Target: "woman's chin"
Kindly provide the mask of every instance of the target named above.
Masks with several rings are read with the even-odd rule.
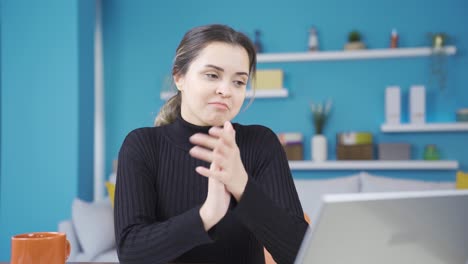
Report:
[[[218,116],[216,116],[209,119],[205,122],[211,126],[223,126],[225,121],[228,121],[229,119],[223,116],[224,117]]]

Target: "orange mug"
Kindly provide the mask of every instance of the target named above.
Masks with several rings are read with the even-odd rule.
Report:
[[[66,237],[65,233],[53,232],[35,232],[24,234],[16,235],[11,238],[11,257],[10,264],[64,264],[70,255],[70,244]]]

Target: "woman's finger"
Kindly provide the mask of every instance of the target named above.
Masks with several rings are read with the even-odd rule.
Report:
[[[235,131],[229,121],[228,123],[228,120],[225,124],[224,128],[217,127],[213,127],[209,130],[209,134],[213,136],[217,137],[221,140],[223,144],[225,144],[230,147],[234,147],[236,145],[235,136]]]
[[[213,136],[201,133],[197,133],[197,134],[192,135],[189,139],[191,143],[195,145],[199,145],[206,148],[210,149],[214,149],[215,148],[218,141],[218,138]]]
[[[203,176],[216,179],[218,178],[217,175],[219,175],[218,170],[214,170],[210,169],[207,168],[202,166],[199,166],[195,168],[196,172]]]
[[[229,121],[226,121],[223,128],[224,131],[223,136],[222,138],[229,142],[230,146],[235,146],[236,144],[235,135],[235,131],[232,125]]]
[[[232,145],[231,141],[232,141],[231,139],[226,133],[223,128],[217,127],[212,127],[209,131],[209,133],[210,135],[215,137],[219,139],[217,140],[221,140],[222,144],[227,144],[225,145],[231,146]]]
[[[194,147],[190,149],[189,153],[192,157],[211,163],[213,160],[213,151],[210,150],[199,146],[194,146]]]
[[[196,172],[205,177],[212,178],[218,180],[224,184],[224,179],[226,178],[226,174],[224,171],[218,170],[209,169],[205,167],[201,166],[199,166],[195,168]]]
[[[227,121],[225,121],[223,128],[226,132],[227,131],[231,133],[236,131],[234,129],[231,122]]]
[[[208,132],[211,135],[217,137],[219,137],[224,131],[222,127],[211,127]]]
[[[216,170],[222,170],[222,168],[225,168],[227,163],[227,159],[224,154],[223,151],[226,152],[226,150],[222,150],[223,148],[227,148],[223,146],[219,146],[215,151],[213,151],[212,159],[212,163],[215,164],[216,164]]]

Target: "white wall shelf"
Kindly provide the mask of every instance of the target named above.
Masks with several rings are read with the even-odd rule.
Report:
[[[459,168],[458,161],[443,160],[435,161],[414,160],[392,161],[369,160],[371,161],[326,161],[322,162],[306,161],[289,161],[290,170],[455,170]]]
[[[415,124],[403,124],[395,125],[385,124],[381,125],[381,131],[384,132],[394,133],[415,132],[459,132],[468,131],[468,123],[459,122],[455,123],[437,123]]]
[[[276,62],[288,62],[311,61],[341,60],[364,59],[400,58],[409,57],[420,57],[429,56],[433,53],[433,49],[430,47],[418,47],[414,48],[406,48],[384,49],[371,49],[347,51],[330,51],[308,52],[284,53],[263,53],[257,55],[257,62],[261,63]],[[456,46],[448,46],[444,48],[444,52],[448,55],[454,55],[456,52]]]
[[[284,88],[280,89],[276,89],[266,90],[257,89],[255,92],[255,98],[281,98],[288,97],[288,90]],[[246,93],[246,98],[251,98],[253,95],[253,90],[248,89]]]
[[[256,90],[255,93],[255,98],[281,98],[288,97],[289,93],[287,89],[283,88],[281,89],[261,90]],[[167,100],[174,95],[175,95],[175,92],[169,91],[165,91],[167,92],[161,92],[160,95],[161,100]],[[246,92],[246,98],[251,98],[253,95],[253,91],[249,89]]]

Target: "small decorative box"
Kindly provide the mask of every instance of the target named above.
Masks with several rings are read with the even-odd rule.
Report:
[[[282,134],[278,134],[279,141],[280,141],[285,151],[288,160],[303,160],[303,137],[301,133],[280,133]]]
[[[404,143],[381,143],[379,144],[378,145],[378,154],[379,160],[409,160],[411,156],[410,149],[410,144]]]

